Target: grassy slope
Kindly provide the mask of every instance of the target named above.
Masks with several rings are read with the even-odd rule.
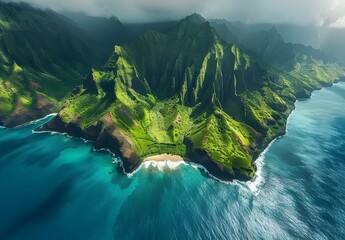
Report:
[[[330,83],[339,76],[343,75],[343,70],[335,64],[327,64],[307,58],[296,64],[293,70],[289,73],[274,69],[267,71],[261,68],[252,57],[234,45],[225,44],[207,23],[196,23],[187,19],[182,21],[168,34],[160,34],[153,31],[149,31],[132,43],[123,47],[116,47],[112,56],[101,71],[94,70],[84,83],[80,93],[68,99],[60,113],[64,122],[78,122],[81,118],[81,127],[85,129],[92,125],[109,112],[116,125],[135,143],[133,147],[141,158],[162,153],[171,153],[183,156],[186,154],[185,137],[192,141],[194,149],[206,150],[221,170],[235,176],[245,176],[250,178],[256,173],[251,159],[275,137],[284,133],[286,120],[293,108],[297,96],[307,95],[314,89],[318,88],[325,82]]]
[[[0,3],[0,116],[4,117],[12,115],[16,109],[18,105],[30,111],[41,107],[38,101],[39,98],[43,98],[51,103],[55,103],[67,95],[75,86],[80,84],[88,70],[99,58],[93,54],[91,47],[80,30],[72,25],[61,16],[51,11],[45,11],[36,9],[24,4],[12,4]]]

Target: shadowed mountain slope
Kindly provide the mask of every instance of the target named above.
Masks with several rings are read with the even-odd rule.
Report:
[[[150,30],[129,44],[117,46],[105,66],[99,70],[93,69],[77,92],[67,100],[58,115],[50,122],[45,125],[42,129],[64,132],[95,141],[95,148],[108,148],[122,157],[125,169],[130,172],[137,168],[143,159],[156,154],[169,153],[183,156],[186,160],[202,164],[214,175],[223,179],[231,179],[235,178],[246,179],[252,178],[256,170],[253,161],[269,142],[285,132],[286,120],[293,108],[296,97],[308,97],[312,90],[320,88],[322,84],[330,84],[344,74],[339,66],[318,60],[294,62],[293,70],[287,72],[258,62],[255,53],[244,50],[236,44],[230,44],[221,39],[209,22],[197,15],[192,15],[181,21],[169,32],[165,34]]]

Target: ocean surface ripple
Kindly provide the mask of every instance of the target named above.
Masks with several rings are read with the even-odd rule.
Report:
[[[205,171],[197,166],[167,161],[161,163],[147,162],[136,173],[129,176],[124,175],[116,158],[105,151],[94,152],[91,144],[78,139],[56,134],[44,133],[39,134],[32,131],[53,116],[12,129],[0,128],[0,239],[32,240],[61,239],[105,240],[118,239],[307,239],[345,239],[345,83],[339,83],[330,88],[315,92],[311,99],[296,102],[296,109],[289,119],[287,134],[273,142],[257,161],[258,169],[257,175],[253,181],[225,183],[209,177]]]

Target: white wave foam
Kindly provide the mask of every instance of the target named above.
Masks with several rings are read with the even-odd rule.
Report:
[[[295,112],[295,109],[293,109],[288,117],[286,121],[286,125],[285,134],[286,136],[288,134],[290,123],[289,125],[291,117]],[[297,106],[296,103],[297,105],[297,101],[295,104],[295,108]]]
[[[240,181],[236,180],[230,181],[226,181],[219,179],[211,174],[205,167],[199,164],[190,162],[180,161],[172,161],[168,159],[163,161],[154,161],[152,160],[143,162],[134,172],[128,173],[124,169],[122,160],[109,150],[105,148],[101,149],[97,149],[93,148],[93,151],[105,151],[109,153],[113,158],[113,163],[120,164],[123,169],[123,172],[129,177],[134,176],[142,167],[146,168],[152,167],[158,169],[159,171],[163,171],[166,169],[175,169],[182,165],[189,165],[195,169],[204,171],[208,176],[215,180],[224,184],[243,187],[250,190],[255,195],[259,194],[260,190],[260,186],[262,186],[264,182],[264,178],[262,172],[264,165],[265,154],[276,139],[271,142],[267,148],[263,151],[255,162],[257,166],[257,170],[253,180],[245,182]],[[56,132],[52,131],[41,131],[37,132],[33,130],[33,133],[48,133],[52,135],[56,134],[65,136],[70,138],[73,137],[65,133]],[[40,119],[35,120],[26,124],[33,124],[46,119],[51,116],[55,116],[57,114],[55,113],[46,116]],[[80,138],[86,143],[91,141]]]
[[[246,187],[255,195],[258,195],[262,186],[265,182],[265,178],[263,172],[264,167],[265,163],[265,155],[276,140],[277,140],[284,136],[280,136],[272,141],[267,147],[259,156],[255,161],[257,168],[257,170],[253,179],[245,183]]]
[[[214,180],[215,180],[224,184],[243,187],[250,190],[253,194],[259,194],[260,190],[260,186],[264,183],[264,178],[262,172],[264,165],[264,155],[268,150],[275,140],[274,139],[264,151],[263,151],[255,162],[257,166],[257,170],[253,180],[245,182],[240,181],[236,180],[230,181],[226,181],[219,179],[211,174],[205,167],[199,164],[191,162],[179,161],[173,161],[168,159],[163,161],[156,161],[152,160],[143,162],[134,172],[128,173],[124,169],[122,160],[113,153],[107,148],[97,149],[93,148],[93,151],[105,151],[109,153],[113,158],[113,163],[120,164],[123,169],[123,172],[129,177],[133,176],[140,170],[144,167],[146,169],[151,167],[155,168],[160,171],[164,171],[166,169],[175,169],[182,165],[188,165],[194,168],[194,169],[201,170]],[[52,131],[40,131],[38,132],[33,130],[32,133],[48,133],[52,135],[62,135],[71,138],[73,137],[65,133],[56,132]],[[30,122],[30,124],[36,123],[45,119],[51,116],[56,116],[55,112],[54,114],[50,114],[43,118]],[[82,140],[86,143],[93,141],[91,141],[80,138]]]
[[[231,181],[225,181],[218,178],[213,175],[203,166],[199,164],[191,162],[179,161],[163,160],[165,161],[146,161],[141,164],[136,170],[130,173],[126,173],[126,172],[123,167],[121,159],[119,162],[121,165],[125,174],[129,177],[132,177],[139,171],[143,168],[147,169],[151,167],[155,168],[159,171],[163,171],[167,169],[175,169],[179,167],[181,165],[185,165],[190,166],[196,170],[200,170],[207,174],[210,178],[223,184],[242,187],[246,189],[248,189],[248,188],[243,182],[235,180]]]
[[[106,148],[104,148],[96,149],[94,146],[92,150],[95,152],[100,152],[104,151],[110,154],[113,158],[113,163],[116,163],[120,161],[117,161],[121,158],[117,157],[116,156],[112,151]],[[85,143],[86,142],[93,142],[88,140],[83,139]]]
[[[130,173],[127,173],[123,167],[122,161],[118,161],[120,162],[124,172],[128,177],[132,177],[139,171],[143,168],[145,168],[146,169],[151,167],[156,169],[159,171],[163,171],[166,169],[170,169],[170,170],[178,168],[181,165],[187,165],[189,164],[183,161],[172,161],[168,159],[167,160],[161,161],[156,161],[152,160],[146,161],[140,164],[140,165],[137,169]]]
[[[39,119],[34,120],[29,122],[28,124],[34,124],[38,122],[46,119],[53,116],[53,117],[57,115],[57,113],[53,113],[46,115],[46,116]]]
[[[290,120],[295,111],[296,110],[292,110],[292,111],[288,117],[286,123],[286,132],[283,136],[279,136],[273,140],[271,142],[267,147],[259,156],[255,161],[256,167],[257,165],[257,170],[253,179],[249,181],[245,182],[245,186],[255,195],[259,195],[260,191],[261,188],[265,182],[265,179],[263,171],[265,163],[265,155],[273,144],[277,140],[283,137],[288,134],[288,128]],[[297,99],[296,104],[298,101]]]
[[[175,169],[181,164],[185,165],[187,164],[183,161],[173,161],[166,159],[168,160],[160,161],[146,161],[143,163],[143,167],[146,168],[152,167],[158,169],[160,171],[164,171],[164,169]]]
[[[81,140],[85,143],[91,143],[95,141],[85,139],[81,137],[75,137],[70,135],[66,133],[57,132],[53,131],[35,131],[35,129],[31,131],[33,132],[31,133],[36,134],[45,134],[47,133],[51,135],[59,135],[64,136],[68,138],[80,139]],[[102,150],[107,150],[105,149],[99,149]],[[98,150],[94,149],[92,149],[96,151]]]
[[[260,188],[263,184],[265,180],[263,175],[264,159],[265,159],[264,155],[261,155],[260,153],[260,157],[255,161],[257,168],[257,170],[253,179],[245,183],[246,187],[255,195],[258,195],[260,192]]]
[[[35,124],[48,118],[52,116],[56,116],[58,114],[56,113],[52,113],[50,114],[49,114],[41,118],[33,120],[29,122],[16,126],[15,128],[19,128],[34,124]]]

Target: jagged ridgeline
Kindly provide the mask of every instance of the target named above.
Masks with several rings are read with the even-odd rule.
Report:
[[[100,59],[90,41],[88,41],[83,32],[64,17],[52,11],[36,9],[28,5],[24,4],[0,3],[0,123],[10,127],[42,116],[50,112],[54,104],[68,94],[75,86],[80,84],[91,67],[99,64]]]
[[[254,177],[255,169],[253,161],[271,140],[285,132],[286,120],[293,108],[296,96],[320,86],[317,79],[309,79],[303,72],[304,67],[300,64],[300,70],[295,76],[272,68],[263,69],[253,56],[234,44],[230,44],[222,40],[211,25],[198,15],[193,15],[178,23],[176,27],[167,34],[149,31],[131,43],[122,47],[116,46],[112,55],[106,65],[100,70],[92,70],[78,92],[66,102],[59,114],[43,128],[68,133],[88,139],[96,140],[95,148],[109,148],[123,158],[125,170],[132,171],[147,157],[158,154],[167,153],[180,155],[193,162],[201,163],[214,175],[223,179],[243,178],[248,179]],[[338,67],[328,68],[323,66],[335,79],[344,72]]]

